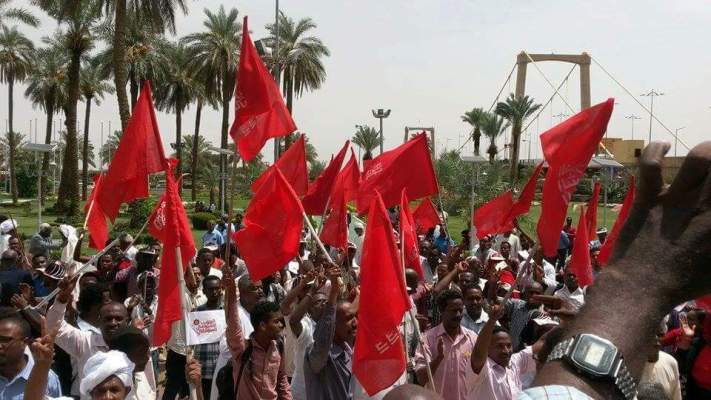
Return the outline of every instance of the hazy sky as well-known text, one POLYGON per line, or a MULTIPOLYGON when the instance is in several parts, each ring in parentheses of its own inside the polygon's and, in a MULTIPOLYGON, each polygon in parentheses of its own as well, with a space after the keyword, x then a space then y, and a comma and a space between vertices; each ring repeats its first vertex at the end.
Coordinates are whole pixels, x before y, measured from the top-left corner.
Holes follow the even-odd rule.
MULTIPOLYGON (((691 146, 705 139, 711 119, 711 70, 711 52, 707 51, 708 26, 711 21, 711 9, 705 1, 691 0, 674 2, 657 0, 540 1, 390 0, 281 0, 281 9, 292 18, 312 17, 319 27, 312 33, 320 37, 333 53, 324 60, 328 76, 322 88, 295 100, 294 117, 300 130, 307 133, 325 161, 354 133, 354 124, 378 125, 370 110, 374 108, 390 108, 393 112, 384 124, 387 149, 401 143, 405 126, 433 126, 437 130, 438 150, 457 147, 471 128, 459 117, 474 106, 489 107, 515 63, 516 56, 522 49, 532 53, 589 53, 636 96, 654 89, 666 94, 655 99, 655 114, 671 129, 686 127, 680 134, 691 146)), ((623 117, 634 113, 642 118, 635 123, 635 138, 647 137, 650 116, 595 65, 591 67, 593 104, 614 96, 618 103, 610 123, 609 136, 631 137, 631 121, 623 117)), ((230 2, 205 0, 189 2, 189 14, 178 18, 178 37, 202 29, 203 8, 236 7, 241 15, 249 15, 254 41, 265 35, 264 25, 274 20, 274 0, 249 0, 230 2)), ((92 109, 91 139, 98 148, 102 120, 107 136, 109 120, 114 128, 120 127, 115 97, 111 97, 92 109)), ((16 89, 15 128, 26 133, 31 120, 38 119, 41 138, 46 116, 23 98, 24 84, 16 89)), ((546 131, 559 113, 571 113, 558 97, 532 126, 534 137, 532 157, 541 157, 536 133, 546 131)), ((543 104, 553 92, 534 67, 529 65, 527 92, 543 104)), ((209 110, 203 113, 201 134, 219 144, 220 111, 209 110)), ((579 107, 579 77, 577 69, 560 92, 577 111, 579 107)), ((175 115, 159 113, 159 123, 165 146, 175 140, 175 115)), ((568 64, 540 63, 541 70, 557 85, 572 66, 568 64)), ((43 16, 41 29, 22 28, 34 41, 54 31, 56 23, 43 16)), ((184 135, 193 133, 195 108, 191 107, 183 116, 184 135)), ((0 119, 7 119, 7 95, 0 95, 0 119)), ((674 140, 655 123, 653 138, 674 140)), ((79 119, 83 128, 84 103, 79 103, 79 119)), ((271 160, 271 142, 265 147, 267 160, 271 160)), ((513 78, 502 95, 514 90, 513 78)), ((522 158, 527 158, 528 146, 524 144, 522 158)), ((649 98, 636 97, 648 106, 649 98)))

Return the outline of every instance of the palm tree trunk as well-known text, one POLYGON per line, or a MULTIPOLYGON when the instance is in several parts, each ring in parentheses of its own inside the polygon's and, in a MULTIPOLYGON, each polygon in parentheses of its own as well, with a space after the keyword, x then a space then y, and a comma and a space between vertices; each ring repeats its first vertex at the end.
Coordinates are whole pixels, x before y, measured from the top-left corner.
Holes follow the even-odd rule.
MULTIPOLYGON (((290 74, 287 79, 288 80, 287 93, 286 100, 287 108, 290 114, 293 115, 292 111, 293 105, 293 76, 290 74)), ((284 150, 288 149, 291 144, 291 134, 283 137, 284 143, 284 150)))
POLYGON ((475 128, 473 135, 474 148, 474 152, 477 157, 480 153, 480 146, 481 132, 479 128, 475 128))
POLYGON ((510 175, 512 184, 516 182, 518 178, 519 167, 518 169, 519 160, 520 144, 521 126, 516 125, 512 129, 511 154, 510 175))
POLYGON ((12 199, 13 204, 17 204, 18 198, 17 182, 16 178, 15 151, 16 150, 15 141, 16 136, 13 130, 13 113, 14 103, 13 99, 14 85, 14 76, 10 75, 8 78, 8 132, 9 160, 10 184, 12 199))
POLYGON ((201 114, 203 103, 201 98, 199 98, 197 104, 194 135, 193 136, 191 168, 191 181, 192 185, 191 192, 191 200, 196 202, 197 191, 196 187, 197 181, 198 157, 199 134, 200 130, 201 114))
POLYGON ((182 113, 181 106, 178 104, 176 108, 176 157, 178 162, 176 168, 178 178, 181 174, 182 162, 182 132, 181 134, 182 126, 182 113))
POLYGON ((132 68, 129 74, 130 103, 132 111, 135 104, 137 101, 139 90, 139 86, 133 70, 132 68))
POLYGON ((88 179, 89 151, 89 134, 90 116, 92 100, 91 96, 86 98, 85 120, 84 129, 83 145, 82 154, 82 200, 86 200, 87 198, 88 179))
POLYGON ((125 130, 130 114, 128 99, 126 93, 127 69, 125 62, 126 45, 125 41, 126 31, 126 0, 115 0, 115 16, 114 27, 113 50, 114 82, 118 101, 122 130, 125 130))
POLYGON ((71 56, 68 72, 68 97, 66 107, 66 127, 67 131, 66 138, 65 151, 63 157, 62 171, 58 196, 57 207, 57 211, 69 216, 77 215, 79 208, 79 185, 77 156, 78 152, 76 122, 77 124, 77 105, 79 98, 80 70, 81 55, 80 52, 74 51, 71 56))
MULTIPOLYGON (((46 123, 45 144, 51 144, 52 134, 52 125, 53 121, 55 89, 50 89, 52 90, 49 96, 49 100, 46 105, 46 112, 47 118, 46 123)), ((47 191, 47 177, 49 166, 50 153, 46 151, 43 155, 41 171, 41 178, 40 187, 41 195, 40 200, 43 205, 44 203, 47 191)))

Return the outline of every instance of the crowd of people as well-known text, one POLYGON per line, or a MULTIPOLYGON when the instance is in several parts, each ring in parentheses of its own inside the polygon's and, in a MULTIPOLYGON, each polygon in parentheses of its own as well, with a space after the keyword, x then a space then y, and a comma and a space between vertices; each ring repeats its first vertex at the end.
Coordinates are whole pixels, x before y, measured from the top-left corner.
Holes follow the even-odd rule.
MULTIPOLYGON (((368 396, 351 369, 358 326, 360 261, 367 225, 352 217, 347 249, 330 248, 328 256, 319 251, 305 230, 298 255, 273 276, 253 281, 236 245, 227 235, 242 227, 241 215, 209 222, 191 266, 185 270, 185 302, 193 311, 222 310, 227 328, 218 342, 187 346, 184 321, 173 322, 172 336, 165 347, 153 347, 150 334, 156 313, 162 245, 156 241, 137 246, 129 234, 121 234, 117 244, 95 260, 90 268, 78 269, 91 258, 81 254, 83 234, 63 225, 54 239, 52 226, 44 224, 24 243, 15 220, 4 218, 0 225, 0 399, 39 399, 64 397, 87 399, 281 399, 330 400, 371 399, 443 399, 586 398, 582 397, 534 397, 534 380, 551 349, 549 339, 579 315, 592 295, 601 295, 596 286, 582 287, 568 264, 574 233, 568 224, 561 232, 561 244, 557 257, 545 258, 540 248, 520 229, 476 240, 466 229, 457 244, 446 230, 446 222, 419 234, 422 274, 409 265, 404 274, 412 309, 403 319, 401 329, 407 360, 407 370, 391 388, 368 396)), ((667 310, 663 320, 655 321, 657 340, 646 344, 645 360, 637 386, 638 399, 711 399, 711 315, 692 300, 667 310)), ((603 270, 596 260, 599 240, 589 243, 594 274, 603 270)), ((398 219, 392 218, 397 238, 398 219)), ((635 296, 645 296, 642 287, 635 296)))

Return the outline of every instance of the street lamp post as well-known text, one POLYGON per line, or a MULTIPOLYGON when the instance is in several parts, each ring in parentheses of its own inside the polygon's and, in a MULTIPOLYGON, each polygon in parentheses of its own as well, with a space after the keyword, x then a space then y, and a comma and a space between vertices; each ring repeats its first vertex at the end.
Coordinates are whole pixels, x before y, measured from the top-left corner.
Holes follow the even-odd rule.
POLYGON ((678 132, 683 129, 685 129, 685 126, 675 129, 674 142, 674 157, 677 157, 677 153, 678 137, 678 132))
POLYGON ((653 89, 649 92, 640 96, 649 97, 650 99, 650 116, 649 125, 648 144, 651 143, 652 139, 652 133, 653 115, 653 111, 654 97, 662 96, 665 94, 657 92, 653 89))
MULTIPOLYGON (((33 151, 37 153, 49 153, 54 151, 55 144, 33 143, 26 143, 22 148, 26 151, 33 151)), ((47 171, 41 171, 35 175, 38 175, 37 189, 38 188, 37 200, 38 202, 38 229, 42 222, 42 189, 41 185, 42 175, 46 175, 47 171)))
POLYGON ((631 121, 631 140, 634 140, 634 126, 635 120, 638 120, 642 118, 634 114, 629 114, 631 115, 625 116, 626 119, 630 119, 631 121))
POLYGON ((377 109, 379 110, 372 110, 372 113, 375 118, 379 119, 380 129, 379 133, 380 139, 380 154, 384 153, 383 152, 384 137, 383 136, 383 120, 384 118, 388 118, 391 112, 390 108, 386 110, 382 109, 377 109))
MULTIPOLYGON (((275 21, 274 25, 275 39, 274 48, 272 56, 273 66, 273 73, 274 79, 278 87, 280 87, 280 66, 278 61, 279 47, 279 0, 275 0, 275 21)), ((280 138, 275 136, 274 141, 274 162, 276 162, 279 157, 280 143, 280 138)))
POLYGON ((220 200, 221 206, 221 214, 225 214, 226 191, 227 191, 226 179, 228 176, 226 165, 226 158, 235 154, 230 149, 224 149, 211 146, 207 149, 212 152, 220 155, 221 161, 225 159, 224 169, 223 167, 220 176, 221 196, 220 200))

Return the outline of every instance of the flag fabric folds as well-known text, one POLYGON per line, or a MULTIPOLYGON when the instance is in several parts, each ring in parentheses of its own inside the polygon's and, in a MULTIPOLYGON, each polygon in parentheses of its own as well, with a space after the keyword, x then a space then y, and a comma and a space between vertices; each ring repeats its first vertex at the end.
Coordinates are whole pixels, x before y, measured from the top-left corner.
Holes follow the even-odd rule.
POLYGON ((308 215, 320 215, 324 214, 328 199, 345 158, 350 142, 348 140, 341 149, 317 178, 316 180, 309 185, 307 193, 302 199, 302 204, 305 211, 308 215))
POLYGON ((308 189, 308 178, 306 162, 305 147, 305 135, 301 134, 299 138, 290 146, 272 166, 255 180, 251 186, 252 191, 256 193, 272 171, 275 166, 279 168, 298 196, 304 196, 308 189))
POLYGON ((89 247, 99 250, 104 248, 109 237, 108 228, 105 214, 100 205, 97 199, 99 193, 100 193, 104 175, 102 173, 94 176, 94 187, 85 205, 84 210, 86 214, 86 227, 89 233, 89 247))
POLYGON ((473 224, 476 228, 476 235, 479 240, 486 236, 491 234, 495 234, 511 230, 513 229, 513 221, 510 217, 512 209, 514 205, 513 199, 511 191, 507 191, 479 207, 475 212, 473 218, 473 224))
POLYGON ((416 228, 412 214, 409 207, 409 201, 406 193, 406 189, 402 190, 399 221, 400 229, 400 244, 404 253, 404 257, 405 267, 409 267, 416 271, 421 280, 425 280, 424 271, 421 263, 416 228))
POLYGON ((230 135, 237 144, 240 156, 246 161, 251 161, 261 150, 268 139, 287 135, 296 130, 296 126, 285 104, 277 85, 258 54, 249 34, 247 17, 245 15, 243 23, 243 29, 239 65, 235 90, 235 119, 230 130, 230 135))
POLYGON ((352 367, 353 372, 368 394, 372 395, 392 385, 405 371, 406 363, 403 345, 399 329, 404 313, 409 309, 410 301, 405 288, 404 276, 393 234, 393 229, 381 197, 376 190, 372 198, 368 218, 368 228, 365 234, 361 266, 361 290, 358 320, 358 327, 352 367))
POLYGON ((418 233, 422 234, 428 231, 429 229, 441 224, 440 216, 431 199, 428 197, 423 199, 413 212, 413 217, 416 227, 418 233))
POLYGON ((522 190, 516 202, 515 202, 511 211, 511 220, 521 215, 527 214, 530 209, 531 204, 534 198, 538 179, 543 167, 543 162, 540 162, 534 170, 528 181, 522 190))
POLYGON ((611 98, 604 102, 582 111, 542 134, 540 138, 545 158, 549 167, 544 184, 543 193, 542 211, 537 227, 538 237, 546 257, 552 257, 556 255, 558 242, 570 199, 591 158, 604 134, 614 106, 614 99, 611 98))
POLYGON ((149 174, 165 170, 165 157, 162 143, 155 116, 150 82, 145 81, 137 102, 109 166, 105 177, 102 183, 103 189, 98 194, 98 201, 107 217, 113 222, 118 215, 121 204, 149 196, 148 178, 149 174))
POLYGON ((338 176, 332 190, 328 207, 329 211, 324 224, 323 229, 319 237, 325 243, 338 248, 345 250, 348 242, 348 234, 347 203, 352 199, 355 194, 360 177, 360 173, 355 155, 352 153, 351 158, 338 176))
POLYGON ((586 222, 586 215, 582 207, 577 228, 577 234, 573 246, 571 259, 568 266, 569 270, 575 273, 580 287, 584 287, 593 283, 593 277, 592 268, 589 245, 588 230, 586 222))
POLYGON ((277 167, 267 180, 263 184, 250 202, 243 219, 244 228, 234 234, 234 238, 253 280, 260 280, 279 270, 297 255, 303 226, 303 209, 296 194, 277 167))
POLYGON ((160 346, 169 340, 171 336, 171 326, 174 321, 182 320, 184 316, 181 304, 181 291, 177 267, 177 255, 176 249, 180 249, 180 257, 182 262, 183 270, 190 267, 190 262, 195 254, 195 247, 189 222, 179 194, 179 187, 173 175, 177 160, 170 160, 170 165, 166 173, 166 184, 165 191, 149 218, 148 232, 163 244, 163 250, 161 256, 161 267, 160 284, 158 288, 158 306, 154 323, 152 342, 154 346, 160 346))
POLYGON ((634 201, 635 193, 635 179, 634 175, 630 175, 629 180, 628 191, 625 197, 619 214, 611 231, 607 236, 598 256, 598 262, 602 265, 606 265, 608 262, 614 248, 614 245, 621 230, 629 216, 634 201))
POLYGON ((402 189, 407 188, 408 195, 414 199, 421 198, 438 192, 438 186, 425 134, 420 134, 411 140, 375 158, 366 165, 363 173, 357 201, 358 214, 365 214, 377 190, 381 194, 385 207, 391 207, 399 203, 402 189))
POLYGON ((594 184, 593 192, 591 197, 588 203, 586 213, 586 224, 588 228, 588 238, 591 240, 595 240, 597 237, 597 209, 599 198, 600 191, 601 187, 600 181, 596 181, 594 184))

